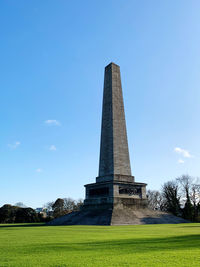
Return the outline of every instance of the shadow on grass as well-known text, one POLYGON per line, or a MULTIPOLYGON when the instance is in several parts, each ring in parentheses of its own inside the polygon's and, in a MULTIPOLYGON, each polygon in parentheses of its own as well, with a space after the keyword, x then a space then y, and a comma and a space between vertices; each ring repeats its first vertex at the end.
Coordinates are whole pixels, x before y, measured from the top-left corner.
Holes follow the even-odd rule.
POLYGON ((92 242, 59 242, 48 244, 47 243, 43 244, 39 244, 24 248, 27 253, 32 253, 36 254, 40 252, 48 252, 52 251, 52 253, 56 252, 61 253, 74 253, 72 252, 81 253, 101 253, 110 254, 114 253, 123 254, 144 253, 164 251, 179 250, 183 250, 187 249, 188 250, 200 248, 200 234, 196 235, 188 235, 171 237, 161 238, 134 238, 119 240, 112 240, 92 242))
POLYGON ((4 228, 17 227, 35 227, 42 226, 46 226, 46 224, 44 223, 23 223, 19 224, 18 223, 14 224, 0 224, 0 228, 4 228))
POLYGON ((186 228, 184 227, 191 228, 200 228, 200 222, 199 225, 192 225, 192 223, 189 225, 184 225, 180 228, 186 228))

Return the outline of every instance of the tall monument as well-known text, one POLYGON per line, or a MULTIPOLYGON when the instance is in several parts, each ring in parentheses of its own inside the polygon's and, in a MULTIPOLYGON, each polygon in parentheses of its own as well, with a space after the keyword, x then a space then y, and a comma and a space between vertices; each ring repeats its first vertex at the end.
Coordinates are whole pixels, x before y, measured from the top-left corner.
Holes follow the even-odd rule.
POLYGON ((127 136, 125 116, 122 90, 120 72, 120 67, 114 63, 110 63, 105 69, 104 83, 103 104, 102 116, 101 137, 99 169, 99 175, 96 179, 96 183, 85 185, 86 189, 86 198, 84 202, 85 207, 90 208, 102 208, 107 206, 114 207, 127 207, 132 208, 145 207, 147 202, 146 199, 146 184, 142 183, 137 183, 131 173, 127 136))
POLYGON ((102 119, 101 138, 99 168, 99 175, 96 179, 96 183, 89 184, 85 185, 86 191, 86 195, 83 206, 80 211, 75 211, 55 219, 48 223, 50 225, 113 225, 136 224, 169 223, 181 223, 185 222, 183 219, 164 212, 151 210, 147 207, 146 184, 135 182, 134 176, 132 176, 131 171, 128 146, 126 127, 122 90, 119 66, 111 62, 105 69, 103 102, 102 119))

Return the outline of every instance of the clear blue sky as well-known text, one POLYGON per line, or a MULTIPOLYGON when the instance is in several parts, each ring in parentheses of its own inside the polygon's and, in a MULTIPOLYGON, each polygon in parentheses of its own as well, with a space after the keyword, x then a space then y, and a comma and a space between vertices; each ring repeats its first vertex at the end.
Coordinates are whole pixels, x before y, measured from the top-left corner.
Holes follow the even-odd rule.
POLYGON ((200 18, 200 1, 179 0, 175 1, 145 0, 138 1, 130 0, 77 1, 25 0, 1 0, 0 5, 0 86, 1 91, 0 104, 0 119, 1 123, 0 140, 0 205, 22 201, 28 206, 37 207, 58 197, 84 198, 84 184, 95 182, 98 170, 104 67, 112 61, 121 66, 122 79, 132 172, 138 182, 148 182, 148 188, 157 189, 166 181, 186 173, 195 176, 200 176, 200 18))

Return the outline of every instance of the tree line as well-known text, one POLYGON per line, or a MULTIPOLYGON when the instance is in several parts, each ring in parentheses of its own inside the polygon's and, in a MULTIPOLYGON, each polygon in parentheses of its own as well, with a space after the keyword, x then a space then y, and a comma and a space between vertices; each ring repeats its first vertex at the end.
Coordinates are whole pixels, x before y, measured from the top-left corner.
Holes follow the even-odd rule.
POLYGON ((175 179, 164 183, 160 191, 154 190, 148 190, 147 193, 149 207, 155 210, 157 210, 169 212, 176 216, 178 216, 190 221, 196 222, 200 222, 200 182, 199 178, 195 178, 188 175, 183 175, 175 179))
POLYGON ((83 202, 81 199, 77 200, 75 200, 71 198, 59 198, 55 201, 49 202, 48 203, 44 205, 44 211, 42 212, 37 212, 33 209, 29 207, 27 207, 21 202, 19 202, 14 205, 6 204, 1 207, 0 208, 0 223, 28 223, 47 222, 53 219, 71 212, 79 210, 83 202))

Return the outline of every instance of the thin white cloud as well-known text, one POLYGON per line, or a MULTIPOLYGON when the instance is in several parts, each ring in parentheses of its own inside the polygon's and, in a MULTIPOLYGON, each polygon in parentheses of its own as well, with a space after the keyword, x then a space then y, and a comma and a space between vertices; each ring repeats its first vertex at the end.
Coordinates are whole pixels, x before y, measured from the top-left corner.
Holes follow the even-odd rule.
POLYGON ((18 141, 16 141, 16 142, 12 144, 8 144, 8 147, 11 149, 16 149, 21 143, 18 141))
POLYGON ((51 145, 49 148, 50 151, 56 151, 57 149, 55 145, 51 145))
POLYGON ((41 170, 43 169, 40 168, 36 169, 37 174, 38 173, 41 173, 43 171, 41 170))
POLYGON ((61 123, 57 120, 47 120, 44 122, 46 125, 53 126, 61 126, 61 123))
POLYGON ((178 161, 179 164, 184 164, 184 160, 180 159, 178 161))
POLYGON ((190 153, 190 152, 184 149, 177 147, 173 149, 175 150, 174 151, 177 153, 182 155, 183 157, 188 158, 192 158, 193 157, 190 153))

